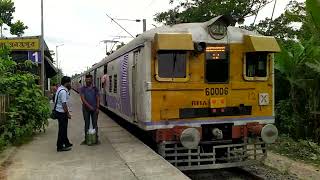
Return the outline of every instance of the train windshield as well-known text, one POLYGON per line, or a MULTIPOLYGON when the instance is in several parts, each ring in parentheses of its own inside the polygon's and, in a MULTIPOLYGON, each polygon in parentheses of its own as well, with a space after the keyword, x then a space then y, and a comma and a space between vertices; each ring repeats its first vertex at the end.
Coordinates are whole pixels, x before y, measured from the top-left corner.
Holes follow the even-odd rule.
POLYGON ((209 83, 227 83, 229 79, 229 61, 226 46, 222 45, 220 46, 216 45, 218 46, 211 46, 206 48, 206 57, 205 72, 206 82, 209 83))
POLYGON ((158 54, 158 76, 162 78, 185 78, 186 76, 187 62, 187 52, 185 51, 159 51, 158 54))
POLYGON ((246 76, 249 77, 267 77, 267 59, 268 53, 264 52, 249 52, 251 53, 246 53, 246 76))

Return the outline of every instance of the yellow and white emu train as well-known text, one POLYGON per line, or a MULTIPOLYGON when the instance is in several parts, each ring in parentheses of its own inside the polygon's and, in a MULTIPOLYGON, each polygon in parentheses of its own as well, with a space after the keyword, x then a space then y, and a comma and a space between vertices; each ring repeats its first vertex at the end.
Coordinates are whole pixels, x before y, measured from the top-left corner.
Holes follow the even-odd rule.
POLYGON ((95 85, 101 90, 101 105, 118 115, 127 121, 145 130, 146 134, 151 134, 158 145, 160 154, 170 162, 182 170, 207 169, 241 166, 266 155, 265 144, 274 142, 279 132, 274 125, 274 88, 273 53, 281 51, 274 37, 262 36, 253 32, 230 26, 230 19, 225 16, 219 16, 207 22, 201 23, 190 23, 159 27, 143 33, 123 47, 105 58, 87 71, 72 79, 73 88, 77 90, 80 86, 84 85, 85 75, 89 73, 93 75, 95 85), (109 77, 106 86, 102 86, 102 77, 105 73, 109 77))

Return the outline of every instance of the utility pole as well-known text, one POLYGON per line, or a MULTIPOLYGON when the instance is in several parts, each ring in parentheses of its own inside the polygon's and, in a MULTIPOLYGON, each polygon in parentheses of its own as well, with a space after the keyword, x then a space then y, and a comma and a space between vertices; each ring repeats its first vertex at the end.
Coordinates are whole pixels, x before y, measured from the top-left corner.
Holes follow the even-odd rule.
POLYGON ((44 32, 43 15, 43 0, 41 0, 41 77, 40 75, 41 84, 40 82, 41 86, 42 92, 45 93, 45 64, 44 59, 45 61, 44 54, 45 43, 44 40, 44 32))
POLYGON ((59 44, 61 45, 56 45, 56 59, 58 72, 57 77, 59 83, 60 81, 60 77, 61 79, 60 74, 60 69, 59 69, 61 64, 58 59, 58 47, 65 45, 63 44, 59 44))
POLYGON ((143 32, 147 31, 146 30, 146 19, 143 19, 143 32))

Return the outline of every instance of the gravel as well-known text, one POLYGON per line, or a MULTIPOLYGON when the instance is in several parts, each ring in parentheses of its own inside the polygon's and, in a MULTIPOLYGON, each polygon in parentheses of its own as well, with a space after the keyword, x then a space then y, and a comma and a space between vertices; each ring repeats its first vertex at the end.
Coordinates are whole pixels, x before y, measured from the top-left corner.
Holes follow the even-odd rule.
POLYGON ((262 165, 251 165, 253 166, 249 166, 240 168, 232 168, 213 170, 190 171, 185 171, 184 173, 193 180, 259 180, 263 179, 267 180, 271 179, 272 180, 297 180, 298 178, 290 175, 284 174, 278 171, 266 166, 262 165))

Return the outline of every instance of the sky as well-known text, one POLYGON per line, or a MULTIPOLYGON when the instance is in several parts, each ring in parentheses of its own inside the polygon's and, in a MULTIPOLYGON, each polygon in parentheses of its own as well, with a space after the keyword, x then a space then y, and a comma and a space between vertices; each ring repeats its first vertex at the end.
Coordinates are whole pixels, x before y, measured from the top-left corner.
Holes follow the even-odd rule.
MULTIPOLYGON (((130 36, 106 16, 106 13, 113 18, 128 19, 141 19, 145 18, 147 21, 147 30, 154 28, 154 25, 159 26, 162 25, 153 21, 154 15, 158 12, 165 11, 173 6, 169 4, 169 0, 77 0, 44 0, 44 34, 45 40, 48 45, 50 50, 56 51, 56 45, 64 45, 58 47, 58 57, 60 66, 65 74, 70 76, 76 73, 82 72, 95 63, 99 62, 105 57, 106 49, 106 45, 100 41, 107 40, 111 40, 115 38, 114 36, 130 36)), ((14 20, 21 20, 29 27, 25 32, 24 36, 35 36, 41 34, 41 12, 40 10, 41 0, 13 0, 16 8, 14 15, 14 20)), ((136 35, 142 32, 142 22, 127 21, 119 20, 118 22, 132 34, 136 35)), ((256 22, 272 15, 273 2, 260 11, 256 22)), ((284 10, 289 0, 278 0, 275 12, 274 18, 280 15, 284 10)), ((253 22, 254 17, 246 19, 245 23, 249 24, 253 22)), ((132 38, 122 38, 120 41, 128 42, 132 38)), ((8 34, 8 30, 4 34, 8 34)))

